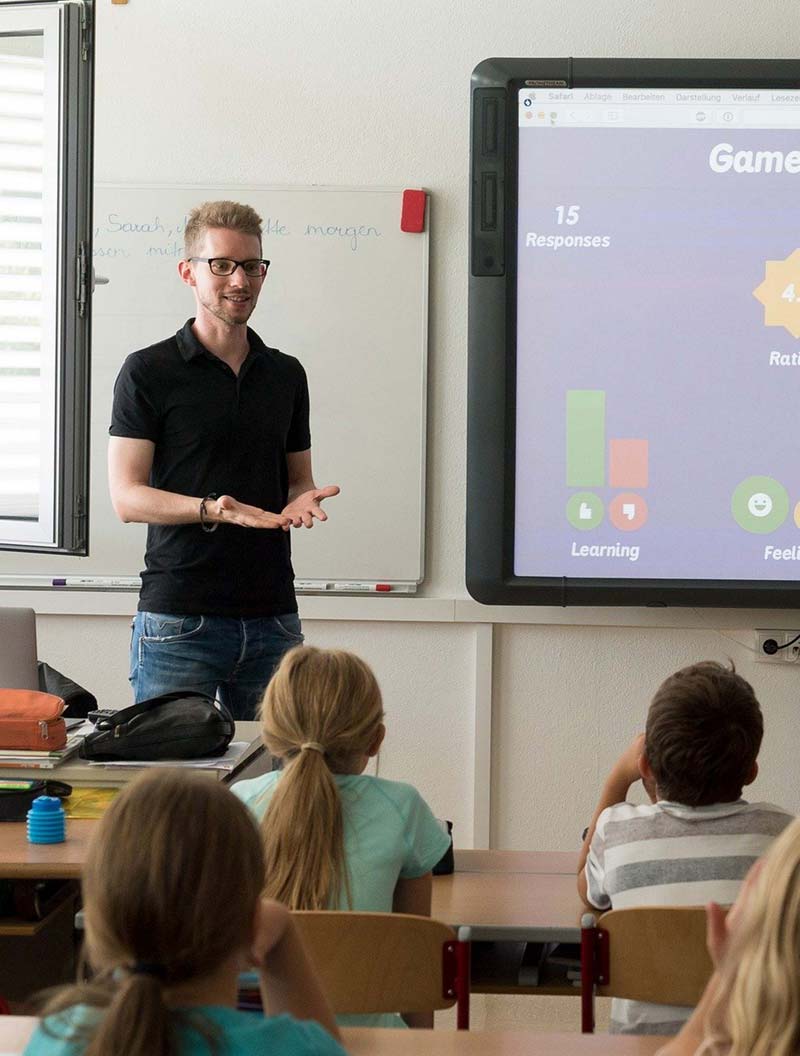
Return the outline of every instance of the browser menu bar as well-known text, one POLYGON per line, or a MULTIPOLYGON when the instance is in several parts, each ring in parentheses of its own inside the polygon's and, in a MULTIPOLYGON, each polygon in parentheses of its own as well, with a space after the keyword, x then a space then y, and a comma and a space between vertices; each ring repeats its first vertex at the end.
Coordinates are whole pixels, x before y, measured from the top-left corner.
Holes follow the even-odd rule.
POLYGON ((750 91, 736 90, 712 91, 687 89, 665 90, 633 89, 521 89, 519 93, 519 127, 691 127, 800 129, 800 91, 750 91))

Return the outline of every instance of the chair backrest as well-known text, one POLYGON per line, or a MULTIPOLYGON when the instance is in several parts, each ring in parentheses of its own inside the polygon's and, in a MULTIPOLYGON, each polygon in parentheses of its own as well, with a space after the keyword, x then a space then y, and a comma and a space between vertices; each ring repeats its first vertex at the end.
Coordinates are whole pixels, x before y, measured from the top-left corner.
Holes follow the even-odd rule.
POLYGON ((34 610, 29 608, 0 608, 0 688, 38 690, 36 626, 34 610))
POLYGON ((438 921, 425 917, 395 913, 368 913, 341 911, 295 911, 293 915, 336 1014, 431 1011, 451 1007, 460 995, 457 974, 457 939, 454 930, 438 921))
POLYGON ((636 907, 608 911, 597 921, 592 914, 585 914, 581 923, 581 1009, 582 1031, 590 1034, 594 1029, 594 994, 668 1005, 693 1006, 697 1004, 713 971, 713 966, 706 947, 706 919, 704 907, 692 907, 636 907))
POLYGON ((599 950, 596 962, 596 991, 598 995, 620 997, 638 1001, 675 1005, 692 1006, 697 1004, 713 971, 713 966, 706 947, 706 915, 703 907, 637 907, 609 911, 600 918, 597 931, 599 950))

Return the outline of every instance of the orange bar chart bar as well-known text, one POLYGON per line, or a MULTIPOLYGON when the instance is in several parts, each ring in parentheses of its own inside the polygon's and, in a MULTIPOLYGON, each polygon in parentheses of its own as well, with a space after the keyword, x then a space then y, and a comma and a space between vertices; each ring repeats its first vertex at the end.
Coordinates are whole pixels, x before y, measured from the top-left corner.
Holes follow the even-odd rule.
POLYGON ((648 453, 649 441, 644 439, 610 439, 610 458, 609 483, 611 487, 626 488, 644 488, 648 486, 648 453))

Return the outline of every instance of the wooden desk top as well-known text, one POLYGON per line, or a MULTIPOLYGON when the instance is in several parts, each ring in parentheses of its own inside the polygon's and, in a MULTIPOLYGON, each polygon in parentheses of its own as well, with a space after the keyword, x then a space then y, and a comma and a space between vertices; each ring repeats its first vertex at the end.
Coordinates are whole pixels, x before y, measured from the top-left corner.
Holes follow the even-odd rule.
POLYGON ((10 1016, 0 1015, 0 1052, 9 1056, 22 1053, 38 1021, 35 1017, 10 1016))
POLYGON ((575 874, 519 873, 504 872, 492 873, 457 872, 451 875, 434 877, 431 915, 454 926, 469 925, 473 930, 472 938, 477 941, 509 941, 518 940, 579 942, 580 917, 585 910, 577 894, 575 874))
POLYGON ((346 1050, 352 1056, 651 1056, 668 1039, 649 1036, 626 1036, 602 1034, 588 1035, 561 1033, 483 1032, 439 1030, 418 1030, 408 1031, 368 1028, 350 1028, 342 1031, 346 1050))
MULTIPOLYGON (((421 1030, 409 1031, 367 1028, 351 1028, 343 1030, 345 1047, 350 1056, 606 1056, 651 1056, 666 1039, 649 1036, 637 1036, 502 1032, 459 1032, 447 1030, 421 1030)), ((0 1016, 0 1051, 15 1056, 22 1053, 37 1021, 34 1017, 0 1016)))
POLYGON ((577 871, 578 859, 578 852, 509 851, 501 850, 478 850, 464 849, 455 851, 455 864, 457 872, 498 873, 537 873, 568 874, 574 877, 577 871))
POLYGON ((344 1046, 350 1056, 651 1056, 668 1038, 612 1034, 522 1034, 515 1031, 480 1032, 476 1031, 392 1031, 360 1026, 343 1030, 344 1046))
MULTIPOLYGON (((465 851, 455 853, 458 871, 451 876, 434 877, 432 915, 454 926, 470 925, 475 939, 548 939, 576 942, 582 908, 576 892, 574 873, 510 871, 511 867, 529 867, 538 862, 545 868, 560 866, 561 858, 574 860, 575 856, 518 852, 465 851), (479 865, 492 866, 496 863, 499 871, 462 871, 462 863, 469 869, 476 870, 479 865)), ((0 823, 0 878, 80 879, 91 833, 97 821, 68 820, 66 843, 50 845, 34 845, 27 842, 25 823, 0 823)))
POLYGON ((30 844, 27 839, 25 823, 0 822, 0 878, 11 879, 80 879, 85 861, 89 839, 97 824, 97 820, 81 820, 69 819, 67 823, 67 838, 64 843, 45 845, 30 844))

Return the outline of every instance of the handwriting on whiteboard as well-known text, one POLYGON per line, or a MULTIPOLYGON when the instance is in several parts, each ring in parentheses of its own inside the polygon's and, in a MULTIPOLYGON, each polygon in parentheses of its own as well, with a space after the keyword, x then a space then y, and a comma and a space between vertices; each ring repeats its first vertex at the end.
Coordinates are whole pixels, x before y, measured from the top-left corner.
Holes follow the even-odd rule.
MULTIPOLYGON (((180 258, 184 254, 183 235, 188 217, 184 215, 177 220, 156 215, 143 217, 115 212, 109 212, 95 220, 93 256, 97 258, 122 258, 137 255, 180 258)), ((338 241, 354 253, 366 242, 381 238, 383 233, 373 225, 345 222, 338 218, 331 218, 331 222, 301 223, 295 231, 279 218, 268 217, 262 221, 263 236, 266 241, 291 237, 313 240, 338 241)))

